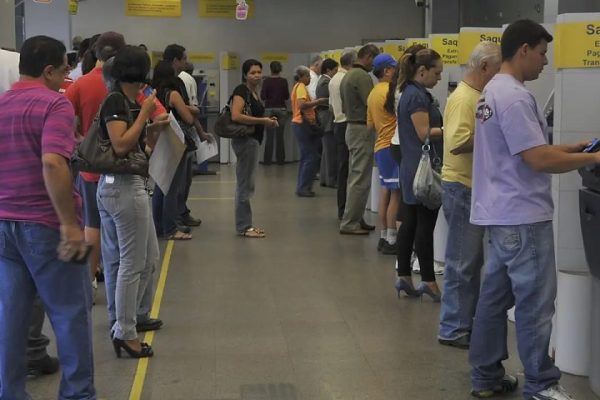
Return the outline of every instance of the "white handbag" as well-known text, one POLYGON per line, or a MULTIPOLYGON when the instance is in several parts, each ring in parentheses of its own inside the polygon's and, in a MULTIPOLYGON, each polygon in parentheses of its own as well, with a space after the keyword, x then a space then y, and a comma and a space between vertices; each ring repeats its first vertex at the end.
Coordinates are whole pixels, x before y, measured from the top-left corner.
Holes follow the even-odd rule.
MULTIPOLYGON (((431 210, 435 210, 442 206, 442 194, 441 175, 432 165, 432 161, 430 155, 431 148, 429 131, 427 137, 422 148, 422 155, 416 173, 413 184, 413 192, 416 199, 426 207, 431 210)), ((439 157, 435 156, 433 162, 438 165, 440 162, 439 157)))

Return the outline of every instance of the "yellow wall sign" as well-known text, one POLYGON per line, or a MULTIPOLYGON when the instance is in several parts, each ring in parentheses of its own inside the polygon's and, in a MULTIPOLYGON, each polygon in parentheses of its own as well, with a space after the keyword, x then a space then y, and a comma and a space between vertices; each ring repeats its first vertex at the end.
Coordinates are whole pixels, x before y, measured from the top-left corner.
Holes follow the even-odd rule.
POLYGON ((69 0, 69 11, 71 15, 77 15, 78 9, 78 1, 76 0, 69 0))
POLYGON ((151 63, 154 68, 162 59, 163 57, 163 52, 161 51, 151 51, 150 53, 151 63))
POLYGON ((600 21, 586 22, 560 23, 556 25, 555 60, 555 65, 558 69, 581 68, 600 68, 600 21))
POLYGON ((288 54, 286 53, 262 53, 261 56, 263 63, 268 64, 269 64, 274 61, 277 61, 281 63, 287 63, 288 61, 288 54))
POLYGON ((217 59, 217 57, 216 53, 210 52, 208 53, 188 53, 188 61, 189 61, 194 64, 212 64, 216 63, 217 59))
POLYGON ((461 31, 459 34, 459 47, 458 60, 460 65, 466 65, 468 62, 472 52, 479 42, 490 41, 499 44, 500 46, 502 34, 501 30, 491 30, 487 31, 479 30, 474 30, 470 31, 461 31))
POLYGON ((239 57, 237 54, 231 53, 227 53, 223 55, 221 62, 221 66, 223 70, 234 70, 239 69, 240 62, 239 61, 239 57))
POLYGON ((431 35, 431 48, 441 55, 444 66, 445 65, 459 65, 458 59, 459 47, 459 34, 435 35, 431 35))
POLYGON ((426 38, 410 38, 406 39, 406 48, 408 48, 415 45, 422 45, 429 49, 430 45, 430 40, 426 38))
MULTIPOLYGON (((237 0, 198 0, 198 12, 200 17, 225 18, 235 18, 236 14, 237 0)), ((249 8, 248 13, 248 17, 252 17, 254 14, 255 4, 255 0, 245 0, 249 8)))
POLYGON ((383 51, 386 53, 390 54, 394 59, 398 60, 402 55, 406 49, 406 46, 403 44, 384 44, 383 47, 383 51))
POLYGON ((125 8, 127 16, 164 17, 181 17, 181 0, 125 0, 125 8))

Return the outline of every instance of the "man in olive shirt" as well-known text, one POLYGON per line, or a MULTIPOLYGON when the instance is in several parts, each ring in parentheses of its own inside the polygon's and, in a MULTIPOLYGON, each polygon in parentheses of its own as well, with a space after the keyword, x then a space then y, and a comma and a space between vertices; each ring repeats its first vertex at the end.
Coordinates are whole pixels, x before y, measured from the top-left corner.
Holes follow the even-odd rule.
POLYGON ((377 46, 370 44, 361 48, 358 53, 358 60, 351 70, 345 75, 341 83, 340 90, 343 111, 347 118, 346 141, 350 154, 349 170, 346 205, 340 228, 340 234, 366 235, 376 227, 364 223, 363 214, 366 206, 371 185, 371 176, 373 164, 373 152, 376 135, 367 128, 367 99, 374 86, 373 81, 368 72, 372 70, 373 60, 379 53, 377 46))

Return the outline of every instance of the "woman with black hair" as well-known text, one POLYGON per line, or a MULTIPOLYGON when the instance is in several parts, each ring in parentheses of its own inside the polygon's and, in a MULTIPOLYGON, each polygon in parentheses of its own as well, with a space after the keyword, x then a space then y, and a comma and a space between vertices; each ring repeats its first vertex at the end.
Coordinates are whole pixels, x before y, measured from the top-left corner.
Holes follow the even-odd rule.
MULTIPOLYGON (((154 194, 152 199, 154 220, 158 235, 170 240, 191 240, 192 236, 188 227, 178 226, 177 222, 179 215, 177 207, 177 197, 180 193, 186 176, 185 170, 186 164, 185 153, 179 163, 168 193, 164 194, 158 185, 155 186, 154 194)), ((168 110, 172 112, 178 123, 186 130, 194 130, 195 115, 200 113, 198 107, 186 105, 181 92, 181 86, 172 63, 162 59, 154 69, 152 85, 157 91, 157 97, 168 110)))
POLYGON ((261 97, 265 104, 267 116, 272 116, 277 118, 279 126, 275 129, 266 129, 266 141, 264 149, 264 165, 269 165, 272 163, 273 149, 275 143, 275 154, 277 165, 285 165, 285 152, 284 139, 285 127, 288 114, 287 110, 286 101, 289 100, 289 89, 287 79, 281 76, 282 66, 279 61, 274 61, 270 63, 271 75, 264 80, 261 91, 261 97))
POLYGON ((255 189, 255 177, 258 164, 259 148, 263 138, 264 127, 277 128, 279 125, 276 117, 264 117, 265 109, 259 98, 258 89, 262 80, 262 65, 258 60, 250 59, 244 62, 242 68, 242 83, 234 89, 231 102, 231 112, 233 121, 241 124, 250 125, 255 127, 254 133, 248 136, 231 139, 231 144, 237 158, 236 173, 235 222, 238 235, 250 238, 265 238, 265 231, 253 225, 250 201, 255 189))
MULTIPOLYGON (((103 264, 106 270, 107 287, 115 287, 115 293, 106 293, 115 297, 116 321, 111 321, 111 336, 117 357, 123 349, 133 358, 152 357, 153 349, 138 339, 136 328, 138 306, 147 287, 152 281, 152 274, 158 262, 159 256, 158 243, 151 213, 150 201, 145 174, 132 173, 103 174, 100 179, 97 196, 102 227, 101 231, 103 264), (107 282, 116 275, 116 282, 107 282)), ((113 150, 117 156, 124 156, 133 151, 142 153, 159 123, 147 126, 147 122, 155 108, 156 92, 151 95, 140 105, 136 101, 150 68, 150 60, 146 53, 138 47, 126 46, 115 55, 111 72, 116 83, 100 108, 99 115, 101 128, 110 140, 113 150)), ((161 320, 152 320, 156 330, 163 324, 161 320)))
POLYGON ((81 63, 81 74, 84 75, 88 73, 94 69, 98 60, 96 53, 96 43, 99 38, 102 34, 96 34, 89 39, 89 46, 83 55, 81 63))
POLYGON ((395 285, 398 292, 404 291, 410 296, 421 296, 427 293, 436 303, 441 300, 441 292, 435 280, 433 253, 433 234, 439 209, 430 209, 417 200, 413 192, 413 183, 422 153, 422 148, 427 139, 431 140, 430 148, 432 153, 432 160, 438 159, 440 163, 443 152, 442 140, 443 132, 441 114, 428 90, 434 87, 441 78, 443 67, 440 55, 432 49, 422 49, 413 53, 407 52, 399 59, 397 87, 401 95, 397 109, 397 124, 401 154, 399 178, 403 198, 402 223, 398 231, 397 251, 398 278, 395 285), (411 278, 411 257, 413 250, 413 244, 419 261, 422 279, 418 289, 414 288, 411 278))

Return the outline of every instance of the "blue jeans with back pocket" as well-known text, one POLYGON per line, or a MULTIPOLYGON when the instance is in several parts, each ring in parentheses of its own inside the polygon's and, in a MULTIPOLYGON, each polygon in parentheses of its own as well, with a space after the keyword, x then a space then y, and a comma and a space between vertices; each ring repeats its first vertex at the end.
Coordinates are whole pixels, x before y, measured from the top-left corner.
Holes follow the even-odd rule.
POLYGON ((507 311, 514 305, 515 309, 518 349, 521 361, 524 367, 525 381, 523 392, 526 399, 554 385, 559 381, 561 374, 548 354, 557 287, 552 220, 534 224, 511 226, 487 226, 489 237, 487 259, 485 263, 485 274, 474 320, 470 351, 470 363, 472 367, 472 384, 474 389, 481 390, 491 388, 506 374, 501 361, 508 359, 507 340, 507 311))
POLYGON ((474 315, 479 295, 481 270, 483 265, 483 242, 485 227, 470 224, 471 189, 461 183, 442 181, 443 193, 442 197, 444 214, 448 223, 448 231, 452 234, 448 235, 445 258, 444 288, 443 292, 440 317, 439 339, 454 340, 470 334, 474 315))
POLYGON ((91 313, 92 301, 89 269, 87 264, 64 263, 57 258, 57 249, 60 239, 60 231, 41 224, 0 220, 0 400, 22 400, 31 398, 25 393, 26 379, 26 349, 32 304, 37 291, 52 324, 56 339, 62 375, 58 400, 95 400, 91 313))

